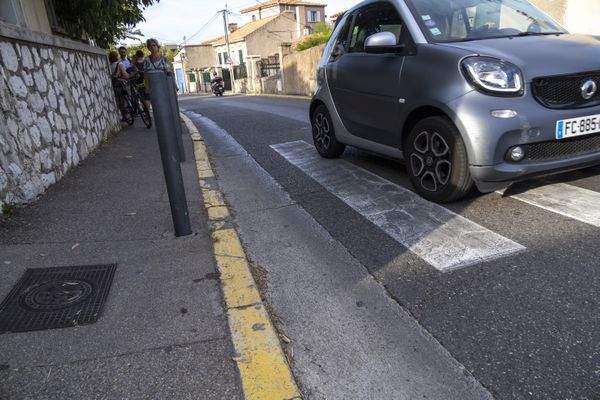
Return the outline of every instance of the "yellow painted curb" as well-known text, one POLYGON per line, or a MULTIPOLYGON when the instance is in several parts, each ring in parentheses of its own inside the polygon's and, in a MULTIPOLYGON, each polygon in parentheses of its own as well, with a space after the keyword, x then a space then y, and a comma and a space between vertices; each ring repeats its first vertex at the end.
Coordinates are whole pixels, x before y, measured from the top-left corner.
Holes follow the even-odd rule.
POLYGON ((205 206, 207 210, 217 267, 220 274, 220 278, 227 310, 229 326, 236 355, 234 359, 237 364, 241 379, 245 400, 284 400, 301 399, 301 394, 296 384, 269 316, 261 299, 249 267, 246 256, 236 231, 231 226, 231 217, 217 183, 202 138, 190 119, 182 113, 181 115, 194 141, 194 150, 199 178, 205 206))

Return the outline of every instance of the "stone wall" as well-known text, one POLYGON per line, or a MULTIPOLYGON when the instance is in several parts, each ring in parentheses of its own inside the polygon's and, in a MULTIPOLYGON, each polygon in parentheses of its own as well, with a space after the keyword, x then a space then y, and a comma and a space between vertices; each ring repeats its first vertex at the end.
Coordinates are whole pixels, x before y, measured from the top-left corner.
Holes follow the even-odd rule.
POLYGON ((5 24, 0 23, 0 109, 0 214, 3 205, 25 203, 33 200, 80 162, 111 133, 120 130, 120 124, 110 79, 106 54, 103 50, 75 42, 5 24))
POLYGON ((306 50, 289 54, 283 57, 282 69, 284 85, 284 90, 285 94, 311 96, 316 91, 317 85, 317 66, 323 54, 324 49, 326 45, 321 45, 306 50))
POLYGON ((269 94, 282 94, 281 85, 281 79, 280 75, 271 76, 260 78, 261 85, 262 89, 262 93, 269 94))

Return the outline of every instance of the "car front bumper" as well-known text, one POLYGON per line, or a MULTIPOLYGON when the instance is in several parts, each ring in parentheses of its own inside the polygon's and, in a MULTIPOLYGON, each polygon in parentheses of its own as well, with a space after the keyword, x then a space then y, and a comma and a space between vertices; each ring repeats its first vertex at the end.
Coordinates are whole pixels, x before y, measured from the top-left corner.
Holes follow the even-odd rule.
POLYGON ((561 155, 561 141, 556 139, 556 129, 557 121, 561 120, 600 114, 600 106, 579 109, 559 110, 545 108, 534 100, 530 93, 520 97, 494 97, 473 91, 447 104, 467 148, 471 174, 479 189, 483 191, 488 191, 505 186, 513 182, 536 176, 583 168, 600 164, 600 147, 573 153, 565 152, 561 155), (513 146, 532 147, 543 143, 551 143, 559 152, 546 158, 538 154, 537 158, 528 158, 527 153, 524 160, 517 162, 509 161, 506 154, 513 146), (513 110, 518 114, 512 118, 498 118, 491 115, 492 110, 513 110))

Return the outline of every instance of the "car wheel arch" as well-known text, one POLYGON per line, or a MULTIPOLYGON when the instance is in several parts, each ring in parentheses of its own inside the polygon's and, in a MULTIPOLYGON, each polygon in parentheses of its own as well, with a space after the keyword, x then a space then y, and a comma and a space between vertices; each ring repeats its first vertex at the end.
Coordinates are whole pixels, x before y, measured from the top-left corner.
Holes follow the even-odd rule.
POLYGON ((430 106, 423 106, 412 110, 407 117, 402 128, 402 133, 400 145, 402 151, 406 146, 406 141, 409 134, 417 123, 426 118, 434 116, 442 116, 449 117, 446 113, 440 109, 436 107, 430 106))
POLYGON ((407 139, 409 134, 415 125, 423 119, 435 116, 440 116, 448 118, 455 126, 460 134, 467 150, 467 155, 470 156, 472 149, 471 143, 468 137, 465 133, 465 128, 457 117, 449 110, 434 106, 420 106, 422 107, 415 108, 407 117, 401 131, 400 150, 404 151, 406 139, 407 139))
POLYGON ((309 111, 309 116, 311 119, 313 114, 315 110, 315 109, 321 105, 325 105, 325 104, 322 100, 318 99, 313 99, 315 100, 311 101, 309 111))

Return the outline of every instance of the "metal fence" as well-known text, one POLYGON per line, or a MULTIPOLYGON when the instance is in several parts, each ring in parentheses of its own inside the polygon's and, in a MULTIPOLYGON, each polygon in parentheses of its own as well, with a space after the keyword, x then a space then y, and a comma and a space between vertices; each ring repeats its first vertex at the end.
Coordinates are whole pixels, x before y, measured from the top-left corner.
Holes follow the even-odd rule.
POLYGON ((261 77, 266 77, 278 75, 280 72, 280 64, 278 63, 269 63, 261 62, 261 77))
POLYGON ((247 70, 247 65, 245 64, 241 64, 237 66, 233 66, 235 79, 244 79, 248 77, 247 70))

